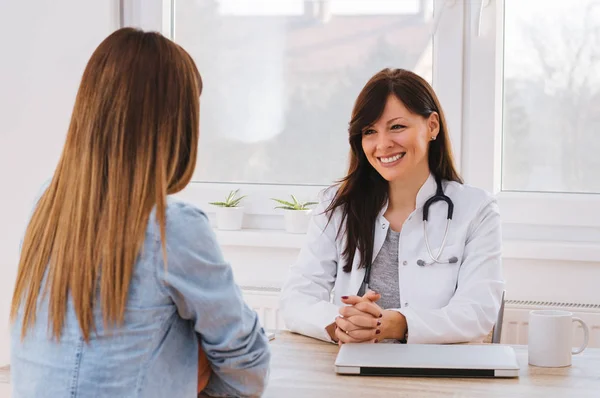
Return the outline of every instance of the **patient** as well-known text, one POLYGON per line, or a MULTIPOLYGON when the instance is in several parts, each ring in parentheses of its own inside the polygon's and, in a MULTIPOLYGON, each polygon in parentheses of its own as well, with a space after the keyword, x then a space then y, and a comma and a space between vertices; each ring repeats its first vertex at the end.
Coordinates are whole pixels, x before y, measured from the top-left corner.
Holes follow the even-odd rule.
POLYGON ((37 201, 24 237, 11 313, 12 327, 11 371, 14 397, 78 397, 193 397, 200 391, 207 396, 259 396, 265 388, 270 358, 269 344, 255 313, 244 302, 239 288, 235 285, 230 266, 225 262, 205 214, 201 210, 167 197, 186 188, 194 172, 199 134, 199 99, 203 83, 192 59, 183 49, 160 35, 126 28, 111 34, 94 52, 83 74, 63 152, 52 179, 37 201))

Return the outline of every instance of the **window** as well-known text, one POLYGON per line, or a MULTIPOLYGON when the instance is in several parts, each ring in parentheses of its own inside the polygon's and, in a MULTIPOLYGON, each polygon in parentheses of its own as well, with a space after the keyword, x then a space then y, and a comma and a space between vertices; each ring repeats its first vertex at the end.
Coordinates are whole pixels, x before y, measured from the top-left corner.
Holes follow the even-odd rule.
POLYGON ((505 239, 586 242, 598 242, 597 229, 600 225, 600 186, 597 157, 593 155, 600 149, 600 135, 591 133, 598 125, 600 113, 592 105, 599 100, 596 88, 600 76, 594 49, 598 49, 598 41, 600 9, 592 5, 599 3, 585 0, 566 3, 559 1, 528 1, 506 0, 467 3, 467 24, 465 28, 465 88, 463 146, 463 174, 468 182, 497 194, 503 221, 505 239))
POLYGON ((195 177, 183 196, 210 211, 208 203, 239 187, 246 195, 247 228, 281 228, 281 214, 274 210, 270 197, 294 194, 304 200, 313 200, 317 192, 345 174, 348 151, 347 127, 353 102, 366 80, 383 67, 406 67, 415 71, 431 81, 445 110, 455 157, 462 175, 468 183, 485 189, 497 195, 503 219, 505 239, 549 240, 597 242, 600 219, 600 137, 600 49, 600 1, 527 0, 465 1, 441 0, 194 0, 144 0, 144 14, 153 3, 158 11, 147 28, 162 30, 192 53, 206 82, 202 100, 200 153, 195 177))
POLYGON ((347 128, 354 100, 369 78, 384 67, 401 67, 413 70, 431 82, 433 77, 433 48, 431 34, 433 19, 433 0, 374 1, 228 0, 200 0, 175 2, 174 25, 175 40, 190 52, 203 76, 205 83, 202 99, 200 151, 194 181, 198 182, 326 186, 344 176, 347 167, 348 143, 347 128))
POLYGON ((504 79, 502 147, 502 191, 566 192, 575 193, 600 193, 600 1, 582 0, 566 2, 562 0, 506 0, 504 14, 504 79))

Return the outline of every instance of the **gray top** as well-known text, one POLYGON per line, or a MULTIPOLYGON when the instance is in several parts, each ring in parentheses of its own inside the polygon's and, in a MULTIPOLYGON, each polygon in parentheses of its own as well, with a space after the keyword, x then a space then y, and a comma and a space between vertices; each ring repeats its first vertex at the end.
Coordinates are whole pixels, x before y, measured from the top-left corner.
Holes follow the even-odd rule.
POLYGON ((398 253, 400 232, 396 232, 389 228, 384 242, 376 258, 372 265, 369 286, 371 290, 381 294, 381 298, 377 303, 382 309, 400 308, 399 276, 398 263, 398 253))

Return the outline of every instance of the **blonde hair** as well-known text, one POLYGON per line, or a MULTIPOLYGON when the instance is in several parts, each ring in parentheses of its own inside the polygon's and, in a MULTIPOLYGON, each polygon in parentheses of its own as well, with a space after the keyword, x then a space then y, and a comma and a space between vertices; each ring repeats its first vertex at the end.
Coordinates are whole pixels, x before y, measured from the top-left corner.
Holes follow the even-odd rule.
POLYGON ((202 81, 193 60, 182 48, 159 34, 124 28, 113 33, 99 45, 86 66, 77 95, 62 155, 49 186, 37 204, 25 234, 12 303, 11 318, 13 323, 19 311, 23 310, 22 338, 36 321, 38 296, 42 293, 42 285, 45 277, 44 294, 48 294, 49 325, 55 338, 61 337, 70 294, 80 328, 86 341, 95 329, 94 308, 100 304, 105 327, 117 325, 123 322, 133 269, 143 244, 149 216, 155 206, 161 236, 163 255, 166 262, 165 224, 167 195, 181 191, 191 180, 196 161, 199 130, 199 99, 202 88, 202 81), (98 285, 100 303, 96 302, 98 285))

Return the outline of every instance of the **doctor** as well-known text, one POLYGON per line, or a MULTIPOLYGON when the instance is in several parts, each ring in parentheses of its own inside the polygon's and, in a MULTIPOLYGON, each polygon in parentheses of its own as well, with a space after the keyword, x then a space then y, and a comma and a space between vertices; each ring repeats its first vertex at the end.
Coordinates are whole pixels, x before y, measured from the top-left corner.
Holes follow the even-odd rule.
POLYGON ((444 114, 434 91, 426 81, 412 72, 400 69, 384 69, 370 79, 356 100, 349 127, 350 160, 348 174, 339 184, 324 191, 312 218, 306 242, 283 287, 280 301, 283 318, 288 328, 295 332, 326 341, 345 343, 371 342, 444 343, 466 342, 481 339, 493 328, 499 309, 504 285, 501 262, 501 225, 498 207, 494 198, 485 191, 463 184, 455 168, 444 114))

